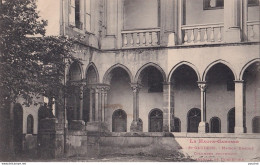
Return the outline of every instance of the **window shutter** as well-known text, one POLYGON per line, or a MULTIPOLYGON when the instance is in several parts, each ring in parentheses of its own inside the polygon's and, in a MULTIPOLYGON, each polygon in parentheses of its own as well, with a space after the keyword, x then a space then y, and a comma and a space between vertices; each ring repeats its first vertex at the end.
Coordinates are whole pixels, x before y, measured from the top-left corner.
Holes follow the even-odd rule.
POLYGON ((85 13, 85 27, 86 31, 90 32, 91 30, 90 26, 91 24, 91 2, 90 1, 92 0, 85 0, 86 7, 85 10, 86 8, 85 13))
POLYGON ((75 26, 75 0, 70 0, 70 6, 69 17, 69 21, 70 25, 75 26))

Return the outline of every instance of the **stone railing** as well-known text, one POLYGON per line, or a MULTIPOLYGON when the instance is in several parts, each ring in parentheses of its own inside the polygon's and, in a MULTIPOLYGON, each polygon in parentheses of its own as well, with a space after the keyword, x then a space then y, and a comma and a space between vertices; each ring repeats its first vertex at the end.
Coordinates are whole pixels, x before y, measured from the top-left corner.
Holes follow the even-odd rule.
POLYGON ((248 41, 260 41, 259 37, 260 37, 259 35, 260 21, 248 21, 247 24, 247 37, 248 41))
POLYGON ((125 48, 130 48, 147 47, 153 47, 161 45, 160 44, 159 38, 160 40, 160 28, 151 28, 153 29, 149 29, 131 30, 125 30, 121 32, 122 36, 122 47, 125 48))
POLYGON ((216 24, 212 24, 194 25, 183 25, 181 29, 182 29, 183 39, 183 44, 189 45, 200 44, 206 44, 219 43, 223 42, 224 23, 218 23, 216 24))

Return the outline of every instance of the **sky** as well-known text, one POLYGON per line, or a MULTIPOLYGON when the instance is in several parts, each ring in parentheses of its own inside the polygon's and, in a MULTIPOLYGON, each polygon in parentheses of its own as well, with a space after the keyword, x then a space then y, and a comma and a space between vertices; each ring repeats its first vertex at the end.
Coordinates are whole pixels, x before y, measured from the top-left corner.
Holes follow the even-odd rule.
POLYGON ((40 13, 40 15, 43 19, 48 20, 48 25, 46 28, 46 34, 47 36, 52 35, 59 35, 59 31, 60 7, 60 0, 37 0, 37 6, 38 10, 40 13))

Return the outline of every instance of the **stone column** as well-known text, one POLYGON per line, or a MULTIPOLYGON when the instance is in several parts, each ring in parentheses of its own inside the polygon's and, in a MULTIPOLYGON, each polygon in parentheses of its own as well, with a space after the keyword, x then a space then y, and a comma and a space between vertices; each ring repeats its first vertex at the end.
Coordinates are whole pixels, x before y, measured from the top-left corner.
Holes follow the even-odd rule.
POLYGON ((225 0, 224 3, 224 18, 225 36, 225 42, 240 42, 241 40, 241 31, 240 27, 241 9, 241 0, 225 0))
POLYGON ((141 132, 142 130, 142 123, 140 123, 139 118, 139 92, 141 88, 140 84, 136 83, 132 83, 134 84, 131 84, 131 87, 133 91, 133 120, 131 124, 130 130, 132 131, 130 132, 141 132))
POLYGON ((101 121, 104 122, 105 120, 105 89, 106 88, 102 87, 101 94, 101 100, 102 104, 101 107, 101 121))
POLYGON ((244 125, 244 84, 243 80, 241 81, 234 81, 235 83, 235 133, 244 133, 246 129, 246 127, 244 125))
POLYGON ((98 121, 101 122, 102 120, 102 92, 103 88, 99 86, 98 89, 98 121))
POLYGON ((97 88, 93 89, 95 90, 95 121, 98 121, 99 117, 98 119, 99 116, 99 112, 98 114, 99 108, 99 89, 97 88))
POLYGON ((89 95, 90 99, 89 110, 90 110, 89 117, 89 122, 92 122, 94 120, 93 117, 93 97, 92 99, 93 93, 93 89, 91 88, 89 89, 90 93, 90 97, 89 95))
POLYGON ((178 44, 182 44, 182 33, 181 26, 182 26, 184 21, 183 16, 184 18, 183 9, 183 0, 178 0, 178 18, 177 16, 178 20, 178 44))
POLYGON ((201 91, 201 122, 199 123, 198 132, 201 133, 206 133, 208 130, 208 123, 206 121, 206 91, 207 85, 205 81, 201 81, 203 82, 198 82, 198 85, 201 91))
POLYGON ((102 97, 102 122, 105 122, 105 115, 107 108, 107 92, 109 89, 109 87, 105 87, 103 88, 102 97))
POLYGON ((84 90, 84 86, 82 85, 80 85, 80 97, 79 95, 80 103, 79 118, 79 120, 83 120, 83 105, 84 101, 83 98, 84 90))
POLYGON ((243 36, 242 34, 243 41, 247 41, 248 40, 247 33, 248 28, 247 28, 248 12, 248 0, 242 0, 242 19, 241 17, 242 23, 242 32, 243 36))
POLYGON ((168 132, 172 131, 170 129, 171 124, 170 123, 171 120, 170 103, 171 88, 170 83, 164 83, 163 86, 163 131, 168 132))

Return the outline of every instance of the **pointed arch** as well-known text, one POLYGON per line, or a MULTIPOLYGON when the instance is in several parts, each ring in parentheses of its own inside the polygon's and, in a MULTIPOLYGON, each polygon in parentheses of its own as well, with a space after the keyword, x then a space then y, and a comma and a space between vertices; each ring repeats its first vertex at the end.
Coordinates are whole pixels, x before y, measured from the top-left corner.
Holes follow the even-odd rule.
POLYGON ((250 61, 242 67, 242 69, 239 74, 239 80, 243 80, 244 73, 247 68, 253 64, 259 62, 260 64, 260 58, 255 58, 257 59, 254 59, 250 61))
POLYGON ((226 61, 220 59, 218 60, 217 60, 213 62, 208 65, 203 73, 202 77, 202 81, 206 81, 206 77, 209 70, 217 64, 223 64, 229 68, 232 72, 234 77, 234 80, 237 80, 237 76, 235 71, 232 65, 226 61))
POLYGON ((112 77, 111 73, 113 70, 113 69, 117 68, 121 68, 127 72, 130 79, 131 83, 133 82, 133 77, 131 72, 127 67, 123 65, 118 63, 119 64, 116 64, 109 68, 106 72, 103 77, 103 83, 107 84, 111 84, 110 83, 112 77))
POLYGON ((170 82, 171 80, 172 75, 176 70, 177 69, 182 66, 185 65, 191 68, 192 69, 193 69, 197 76, 198 81, 201 81, 201 77, 197 68, 194 64, 191 63, 186 61, 181 61, 183 62, 180 62, 173 67, 170 72, 167 78, 167 82, 170 82))
POLYGON ((155 108, 151 110, 148 115, 149 122, 148 125, 149 132, 162 132, 163 130, 163 111, 161 109, 155 108))
POLYGON ((164 83, 165 81, 166 83, 166 75, 163 69, 157 64, 151 62, 149 63, 148 63, 142 66, 137 72, 134 79, 134 82, 137 83, 139 79, 140 75, 145 68, 146 70, 146 68, 151 66, 154 67, 159 70, 162 75, 164 83))
POLYGON ((69 66, 67 74, 67 80, 69 81, 73 79, 75 79, 71 77, 72 71, 74 69, 78 69, 80 73, 77 74, 79 74, 77 78, 74 80, 82 80, 84 78, 83 67, 82 68, 83 64, 82 63, 78 61, 73 61, 75 62, 72 62, 69 66))
POLYGON ((95 64, 93 62, 89 63, 89 64, 86 69, 85 73, 85 77, 86 81, 87 79, 88 74, 87 76, 89 69, 93 68, 95 72, 96 78, 97 83, 101 82, 100 81, 99 73, 97 68, 95 64))
POLYGON ((112 132, 127 132, 127 114, 124 110, 120 109, 116 110, 115 110, 112 115, 112 132))

